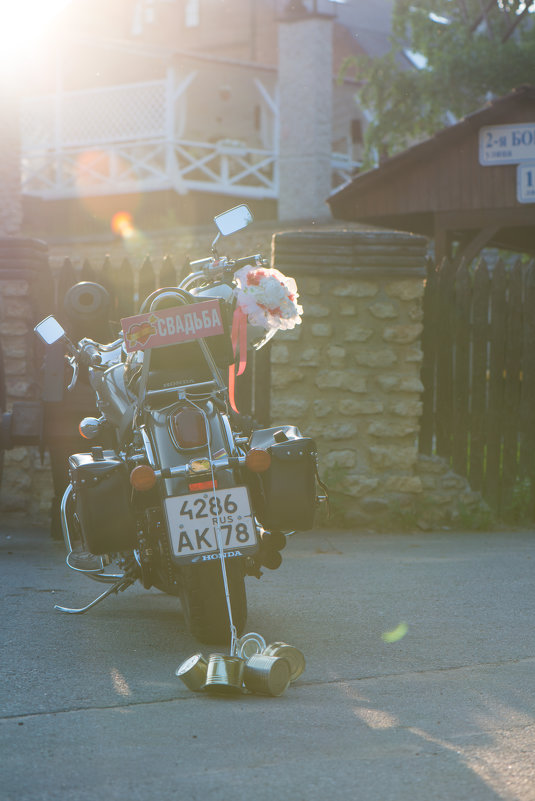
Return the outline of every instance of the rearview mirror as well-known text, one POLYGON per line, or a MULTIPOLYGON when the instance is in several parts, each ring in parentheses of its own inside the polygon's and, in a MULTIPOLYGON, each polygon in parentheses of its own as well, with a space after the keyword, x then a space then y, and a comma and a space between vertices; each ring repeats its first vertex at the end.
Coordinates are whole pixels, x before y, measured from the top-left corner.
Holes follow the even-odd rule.
POLYGON ((48 345, 51 345, 57 342, 61 339, 66 336, 66 333, 58 321, 52 316, 48 316, 35 326, 34 330, 44 343, 48 345))
POLYGON ((224 236, 234 233, 242 229, 253 222, 253 217, 247 205, 241 204, 215 217, 214 221, 220 233, 224 236))

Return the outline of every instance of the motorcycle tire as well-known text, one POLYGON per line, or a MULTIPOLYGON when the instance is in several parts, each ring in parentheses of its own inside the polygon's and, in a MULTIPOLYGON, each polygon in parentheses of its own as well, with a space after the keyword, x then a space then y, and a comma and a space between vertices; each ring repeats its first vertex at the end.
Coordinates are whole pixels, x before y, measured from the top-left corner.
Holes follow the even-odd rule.
MULTIPOLYGON (((180 580, 181 592, 181 601, 184 617, 190 633, 200 642, 214 644, 228 644, 230 640, 230 631, 228 611, 220 562, 214 560, 208 564, 182 566, 180 580)), ((227 576, 231 603, 233 622, 239 636, 244 631, 247 615, 247 604, 243 565, 241 559, 226 560, 227 576)))

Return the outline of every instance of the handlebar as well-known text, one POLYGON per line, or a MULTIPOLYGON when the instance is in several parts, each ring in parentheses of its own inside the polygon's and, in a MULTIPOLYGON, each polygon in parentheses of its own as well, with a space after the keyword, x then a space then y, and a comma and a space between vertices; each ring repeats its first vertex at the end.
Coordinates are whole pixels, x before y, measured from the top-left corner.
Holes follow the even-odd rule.
POLYGON ((101 365, 102 359, 98 344, 91 340, 82 338, 76 347, 71 342, 69 348, 71 355, 67 357, 73 371, 72 378, 66 390, 71 391, 75 386, 78 379, 80 366, 87 367, 97 367, 101 365))
POLYGON ((222 266, 226 266, 228 260, 224 257, 220 258, 212 256, 190 262, 189 261, 189 266, 192 271, 200 271, 212 268, 216 265, 219 269, 222 266))
POLYGON ((241 267, 251 263, 255 263, 262 260, 262 254, 254 254, 237 259, 228 259, 225 257, 209 257, 193 261, 189 265, 193 273, 197 271, 210 274, 221 271, 226 271, 233 272, 241 267))
POLYGON ((254 264, 263 260, 262 254, 255 254, 249 256, 234 260, 233 263, 233 270, 235 271, 240 268, 249 264, 254 264))
POLYGON ((90 367, 91 366, 97 366, 101 364, 102 358, 99 349, 95 343, 90 340, 83 339, 79 344, 78 360, 82 365, 90 367))
POLYGON ((188 290, 197 283, 212 280, 227 278, 232 278, 233 274, 240 268, 249 264, 265 264, 267 263, 261 254, 253 254, 248 256, 232 260, 222 257, 213 256, 191 262, 189 266, 192 271, 182 280, 179 286, 180 289, 188 290))

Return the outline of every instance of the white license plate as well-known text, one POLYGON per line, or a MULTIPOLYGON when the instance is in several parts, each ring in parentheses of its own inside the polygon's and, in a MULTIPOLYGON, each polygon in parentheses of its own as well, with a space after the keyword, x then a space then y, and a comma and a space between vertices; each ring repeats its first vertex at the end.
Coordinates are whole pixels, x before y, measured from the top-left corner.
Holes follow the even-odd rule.
POLYGON ((244 486, 225 489, 212 490, 168 498, 164 500, 167 517, 173 556, 192 562, 206 561, 219 556, 218 530, 226 558, 242 555, 243 550, 249 551, 257 545, 257 535, 247 490, 244 486))

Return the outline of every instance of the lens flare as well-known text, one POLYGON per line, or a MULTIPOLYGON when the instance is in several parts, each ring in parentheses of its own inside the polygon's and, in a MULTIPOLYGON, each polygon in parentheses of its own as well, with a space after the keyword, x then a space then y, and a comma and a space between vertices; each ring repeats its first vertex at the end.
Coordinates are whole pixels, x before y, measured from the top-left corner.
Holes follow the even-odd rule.
POLYGON ((77 156, 75 166, 75 178, 77 187, 81 194, 95 188, 99 187, 106 176, 109 176, 111 168, 110 163, 110 156, 106 151, 100 150, 87 150, 77 156))
POLYGON ((135 229, 132 216, 129 212, 121 211, 114 214, 111 220, 111 226, 113 233, 125 239, 132 238, 135 234, 135 229))
POLYGON ((387 643, 391 643, 396 642, 400 640, 407 634, 408 630, 408 626, 405 622, 401 622, 397 627, 389 631, 385 632, 381 635, 382 640, 387 643))

